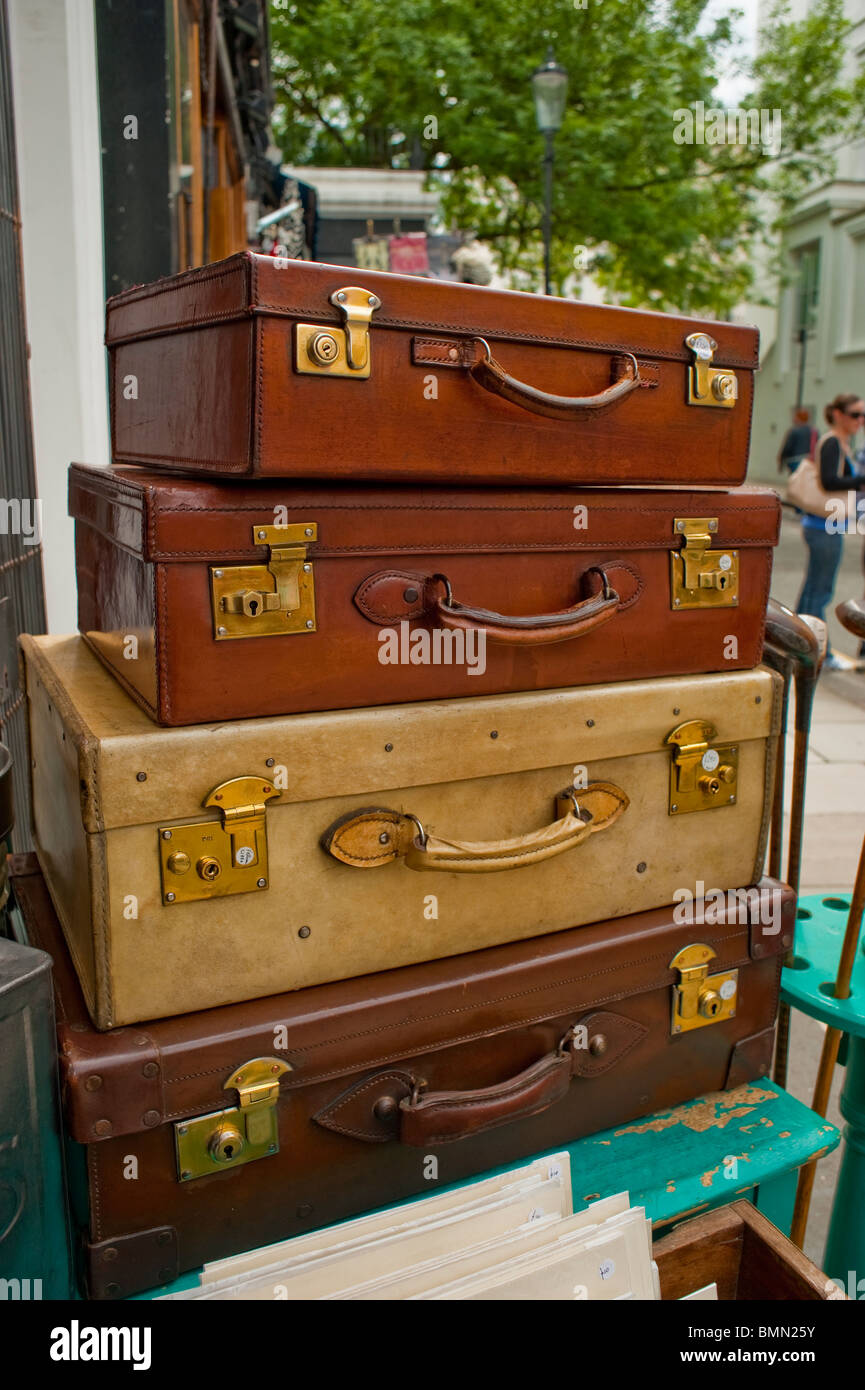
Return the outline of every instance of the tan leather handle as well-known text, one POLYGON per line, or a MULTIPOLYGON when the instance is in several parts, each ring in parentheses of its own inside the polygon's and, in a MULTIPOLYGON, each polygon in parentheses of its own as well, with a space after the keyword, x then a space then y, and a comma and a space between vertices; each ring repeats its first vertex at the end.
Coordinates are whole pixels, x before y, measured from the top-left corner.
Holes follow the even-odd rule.
POLYGON ((489 872, 520 868, 543 861, 578 846, 593 834, 611 827, 630 803, 626 793, 612 784, 598 782, 578 794, 566 792, 556 800, 557 819, 541 829, 516 838, 487 842, 462 842, 428 834, 416 816, 384 808, 371 808, 350 813, 333 824, 322 837, 322 847, 339 861, 358 868, 376 868, 402 857, 407 867, 418 871, 489 872))
POLYGON ((422 1147, 451 1141, 542 1112, 566 1096, 571 1082, 572 1066, 570 1053, 561 1047, 521 1073, 497 1085, 473 1091, 437 1092, 426 1095, 416 1093, 399 1103, 399 1139, 404 1144, 422 1147))
POLYGON ((516 645, 550 644, 585 635, 612 619, 620 608, 620 596, 611 588, 603 570, 594 567, 586 572, 600 576, 602 586, 599 592, 566 610, 551 614, 522 616, 504 615, 493 611, 462 604, 454 600, 450 584, 445 575, 434 575, 431 580, 442 582, 446 592, 434 601, 434 614, 439 624, 450 629, 483 630, 488 640, 516 645))
POLYGON ((569 419, 584 412, 602 410, 623 399, 642 384, 637 359, 630 354, 623 354, 632 365, 633 374, 622 378, 609 387, 593 396, 583 397, 565 397, 551 394, 514 378, 493 358, 488 343, 480 337, 478 341, 484 349, 484 355, 470 367, 470 375, 484 389, 532 413, 555 419, 569 419))

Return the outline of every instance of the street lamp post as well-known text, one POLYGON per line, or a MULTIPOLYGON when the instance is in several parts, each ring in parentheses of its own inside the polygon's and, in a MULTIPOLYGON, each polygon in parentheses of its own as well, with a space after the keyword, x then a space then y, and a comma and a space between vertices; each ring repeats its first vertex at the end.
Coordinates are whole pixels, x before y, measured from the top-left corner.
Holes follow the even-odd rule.
POLYGON ((543 223, 545 292, 548 296, 552 293, 551 276, 552 192, 553 186, 554 138, 562 123, 566 102, 568 79, 567 71, 555 61, 552 46, 548 50, 547 60, 533 72, 531 80, 538 128, 544 136, 545 149, 544 158, 544 218, 543 223))

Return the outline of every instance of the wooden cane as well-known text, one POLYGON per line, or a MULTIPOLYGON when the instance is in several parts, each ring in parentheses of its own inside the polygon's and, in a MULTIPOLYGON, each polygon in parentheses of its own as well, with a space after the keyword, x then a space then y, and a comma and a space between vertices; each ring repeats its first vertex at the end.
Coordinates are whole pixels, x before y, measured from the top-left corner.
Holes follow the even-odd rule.
MULTIPOLYGON (((863 841, 834 988, 834 998, 845 999, 850 998, 850 983, 855 962, 865 903, 865 839, 863 841)), ((816 1079, 811 1108, 823 1118, 826 1114, 843 1031, 829 1026, 825 1035, 816 1079)), ((790 1238, 801 1248, 804 1243, 816 1170, 816 1160, 802 1167, 799 1176, 790 1238)), ((856 600, 850 600, 836 607, 836 615, 845 627, 861 640, 865 640, 865 605, 856 600)))

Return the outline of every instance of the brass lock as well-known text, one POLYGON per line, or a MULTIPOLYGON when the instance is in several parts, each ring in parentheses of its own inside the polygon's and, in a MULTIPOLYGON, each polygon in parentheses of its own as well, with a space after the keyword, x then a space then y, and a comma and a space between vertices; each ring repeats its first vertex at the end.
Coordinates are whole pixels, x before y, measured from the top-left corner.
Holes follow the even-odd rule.
POLYGON ((668 810, 670 814, 680 814, 734 804, 737 798, 738 745, 716 743, 716 728, 706 721, 692 720, 679 725, 667 736, 666 743, 672 750, 668 810))
POLYGON ((215 641, 253 637, 302 634, 316 631, 313 561, 308 556, 309 545, 317 539, 317 523, 309 522, 280 526, 261 524, 252 527, 252 545, 267 547, 268 563, 230 567, 212 566, 210 570, 213 629, 215 641))
POLYGON ((246 776, 232 779, 215 787, 203 801, 205 808, 219 810, 221 820, 159 827, 162 902, 167 905, 266 889, 269 883, 266 820, 266 803, 281 794, 272 784, 259 777, 246 776), (194 862, 195 874, 188 872, 194 862))
POLYGON ((258 1057, 240 1066, 224 1084, 223 1090, 236 1090, 239 1105, 193 1119, 176 1123, 174 1127, 178 1177, 181 1182, 186 1182, 229 1167, 236 1167, 276 1153, 279 1149, 277 1114, 280 1077, 293 1069, 287 1062, 275 1057, 258 1057))
POLYGON ((670 551, 671 579, 671 606, 674 612, 697 608, 725 608, 738 606, 739 582, 739 552, 735 549, 712 549, 712 540, 718 529, 718 518, 678 518, 674 519, 674 533, 683 539, 682 549, 670 551))
POLYGON ((223 1124, 214 1130, 208 1141, 208 1151, 213 1159, 220 1163, 231 1163, 234 1159, 238 1158, 246 1146, 244 1137, 236 1126, 231 1124, 223 1124))
POLYGON ((680 981, 673 988, 671 1031, 674 1035, 693 1030, 735 1016, 736 1012, 738 983, 738 969, 709 975, 708 964, 717 955, 707 944, 695 943, 680 950, 670 963, 669 968, 678 972, 680 981))
POLYGON ((369 329, 373 313, 381 307, 381 300, 373 292, 357 286, 344 286, 330 293, 329 300, 339 311, 343 319, 344 327, 327 328, 320 325, 301 323, 296 326, 294 366, 298 373, 365 379, 369 378, 371 367, 370 336, 369 329))
POLYGON ((721 408, 734 408, 738 397, 738 383, 735 373, 712 366, 713 357, 718 345, 716 341, 703 331, 688 335, 684 341, 695 357, 688 371, 688 404, 721 408))

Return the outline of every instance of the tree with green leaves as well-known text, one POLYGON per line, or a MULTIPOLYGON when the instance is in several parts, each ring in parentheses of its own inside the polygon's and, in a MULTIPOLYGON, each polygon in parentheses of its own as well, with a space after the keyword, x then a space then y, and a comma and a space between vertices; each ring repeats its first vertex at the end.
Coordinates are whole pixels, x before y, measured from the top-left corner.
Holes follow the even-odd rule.
POLYGON ((553 217, 553 272, 559 290, 577 268, 587 269, 619 302, 723 315, 749 294, 753 271, 747 250, 757 236, 765 236, 813 178, 831 172, 832 148, 865 128, 865 78, 846 85, 841 75, 847 33, 842 0, 816 0, 805 18, 795 23, 782 0, 769 14, 749 77, 752 92, 742 106, 782 114, 781 157, 765 143, 699 143, 682 138, 682 111, 717 107, 716 82, 736 52, 735 14, 709 20, 706 0, 541 0, 537 7, 496 0, 273 0, 271 14, 277 137, 290 164, 423 168, 440 195, 445 223, 474 232, 494 247, 500 265, 518 287, 537 288, 541 268, 542 138, 536 126, 529 78, 551 45, 569 75, 568 103, 557 141, 553 217))

